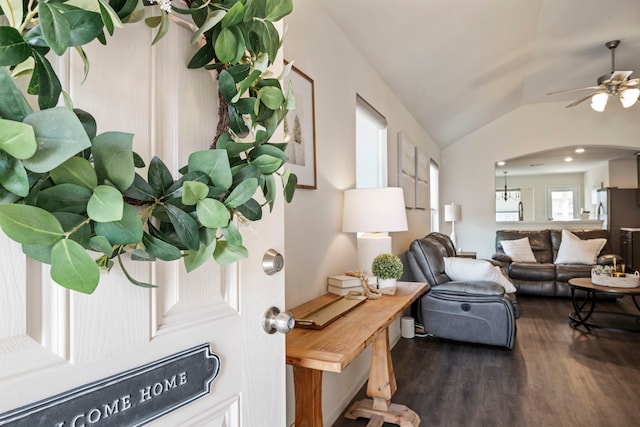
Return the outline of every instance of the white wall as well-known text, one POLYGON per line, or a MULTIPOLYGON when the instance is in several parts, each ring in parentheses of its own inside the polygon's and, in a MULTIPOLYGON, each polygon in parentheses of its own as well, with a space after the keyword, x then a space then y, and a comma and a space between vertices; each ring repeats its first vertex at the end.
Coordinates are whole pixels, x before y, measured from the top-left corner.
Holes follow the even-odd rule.
MULTIPOLYGON (((397 133, 401 131, 413 143, 439 163, 440 159, 438 148, 386 85, 382 77, 375 73, 316 0, 295 1, 293 14, 284 20, 288 30, 284 48, 285 58, 314 80, 315 98, 317 190, 298 190, 292 203, 285 208, 286 248, 285 258, 286 280, 286 307, 290 308, 326 292, 326 276, 356 269, 356 235, 341 232, 343 191, 355 187, 355 117, 356 93, 361 96, 385 116, 388 122, 388 138, 389 186, 397 186, 397 133)), ((341 374, 324 374, 323 409, 325 425, 331 425, 365 381, 368 374, 370 355, 368 350, 341 374)), ((429 211, 408 211, 409 232, 393 233, 393 253, 399 253, 405 250, 413 239, 423 236, 429 232, 429 211)), ((294 407, 293 388, 289 369, 287 401, 288 425, 293 422, 294 407)), ((399 329, 396 323, 391 333, 394 340, 399 336, 399 329)))
POLYGON ((456 224, 456 232, 461 246, 468 250, 475 250, 480 258, 488 258, 494 253, 495 230, 499 229, 494 214, 495 163, 500 160, 524 155, 557 147, 579 145, 606 145, 639 148, 638 135, 640 131, 640 122, 637 118, 639 106, 625 110, 613 103, 602 113, 596 113, 585 104, 569 109, 564 109, 565 101, 523 106, 511 112, 443 149, 441 155, 441 168, 443 200, 453 199, 463 205, 463 220, 456 224))

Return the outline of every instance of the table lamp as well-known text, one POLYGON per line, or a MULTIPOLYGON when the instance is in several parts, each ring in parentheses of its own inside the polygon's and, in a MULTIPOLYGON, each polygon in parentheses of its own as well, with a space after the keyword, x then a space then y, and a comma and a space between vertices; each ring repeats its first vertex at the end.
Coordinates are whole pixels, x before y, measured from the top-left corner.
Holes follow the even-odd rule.
POLYGON ((455 231, 455 222, 461 220, 461 205, 453 203, 444 206, 444 218, 445 222, 452 222, 452 231, 450 237, 456 250, 458 250, 457 237, 455 231))
POLYGON ((357 232, 358 268, 371 275, 371 265, 374 257, 382 253, 391 253, 391 237, 385 233, 408 230, 403 193, 400 187, 385 187, 383 188, 367 188, 346 190, 344 194, 343 223, 342 232, 357 232))

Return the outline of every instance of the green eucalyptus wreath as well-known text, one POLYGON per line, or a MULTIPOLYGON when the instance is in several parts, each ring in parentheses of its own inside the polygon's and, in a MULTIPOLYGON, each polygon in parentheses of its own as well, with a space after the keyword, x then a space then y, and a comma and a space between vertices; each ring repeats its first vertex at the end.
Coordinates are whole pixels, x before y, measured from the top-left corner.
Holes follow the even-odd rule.
POLYGON ((234 218, 243 221, 260 221, 264 204, 272 208, 276 195, 276 176, 281 177, 285 201, 291 202, 297 182, 296 176, 281 168, 288 160, 284 153, 285 144, 269 142, 277 126, 295 105, 293 92, 285 93, 279 81, 266 72, 281 46, 280 35, 272 23, 292 12, 292 0, 191 0, 180 9, 167 0, 156 0, 153 4, 139 0, 0 0, 0 227, 9 238, 21 244, 24 254, 51 266, 51 278, 63 287, 91 294, 99 284, 100 269, 111 269, 116 258, 131 282, 144 287, 154 286, 134 280, 122 265, 121 254, 130 253, 133 259, 170 261, 182 258, 189 272, 213 257, 218 264, 227 264, 248 257, 234 218), (153 44, 166 34, 170 25, 169 13, 189 15, 197 27, 191 42, 202 45, 186 66, 217 70, 220 114, 216 136, 208 148, 191 154, 176 180, 157 156, 149 162, 146 178, 135 172, 146 164, 132 149, 133 135, 121 132, 97 133, 95 120, 88 112, 74 109, 46 55, 62 55, 72 47, 88 66, 88 60, 82 46, 96 39, 105 46, 116 28, 145 19, 144 6, 153 6, 157 14, 144 20, 149 26, 158 28, 153 44), (33 109, 14 80, 20 76, 30 78, 26 93, 37 96, 38 110, 33 109), (262 204, 253 197, 259 188, 264 199, 262 204), (58 106, 61 96, 66 106, 58 106))

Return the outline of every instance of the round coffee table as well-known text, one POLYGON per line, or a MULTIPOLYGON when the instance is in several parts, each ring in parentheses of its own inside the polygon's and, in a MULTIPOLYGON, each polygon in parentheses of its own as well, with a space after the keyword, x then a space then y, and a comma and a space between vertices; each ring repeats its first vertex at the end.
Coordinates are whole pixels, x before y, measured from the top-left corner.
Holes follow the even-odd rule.
POLYGON ((636 308, 640 311, 640 306, 636 298, 640 293, 640 287, 630 288, 624 288, 596 285, 591 282, 591 278, 575 278, 569 280, 569 283, 574 311, 568 315, 573 328, 577 328, 582 325, 589 331, 593 328, 600 328, 636 332, 640 332, 640 315, 628 313, 612 311, 601 311, 595 310, 597 297, 605 295, 615 297, 630 296, 633 301, 636 308), (577 295, 576 290, 583 291, 582 295, 577 295))

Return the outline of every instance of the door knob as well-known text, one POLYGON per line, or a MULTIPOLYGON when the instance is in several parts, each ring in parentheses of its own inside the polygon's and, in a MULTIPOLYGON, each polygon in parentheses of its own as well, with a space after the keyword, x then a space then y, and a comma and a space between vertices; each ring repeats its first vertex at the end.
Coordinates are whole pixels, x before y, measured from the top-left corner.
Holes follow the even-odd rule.
POLYGON ((276 307, 270 307, 265 313, 263 319, 263 328, 267 333, 272 334, 276 332, 287 334, 295 327, 295 320, 292 314, 288 311, 282 312, 276 307))

